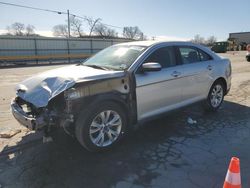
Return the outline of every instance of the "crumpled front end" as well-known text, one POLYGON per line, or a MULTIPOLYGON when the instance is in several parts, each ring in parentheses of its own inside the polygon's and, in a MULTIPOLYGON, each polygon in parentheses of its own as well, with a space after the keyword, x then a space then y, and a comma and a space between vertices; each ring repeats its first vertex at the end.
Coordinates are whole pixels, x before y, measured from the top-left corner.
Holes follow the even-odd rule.
MULTIPOLYGON (((51 129, 60 126, 64 128, 73 123, 72 100, 76 96, 72 96, 82 91, 82 89, 78 89, 74 90, 75 86, 93 82, 106 80, 123 76, 125 72, 117 71, 110 71, 95 69, 84 66, 70 66, 53 70, 32 77, 18 84, 16 88, 17 94, 16 98, 11 102, 11 107, 13 115, 19 123, 32 130, 44 130, 49 133, 51 129), (66 93, 68 97, 64 97, 66 93)), ((93 91, 84 86, 83 89, 89 91, 84 95, 80 95, 80 97, 84 97, 84 96, 98 93, 99 90, 104 91, 103 86, 110 88, 104 84, 99 84, 93 91)))
POLYGON ((16 120, 22 125, 31 130, 38 131, 44 131, 46 137, 52 130, 63 126, 64 130, 66 126, 68 126, 73 123, 73 115, 69 113, 65 110, 67 108, 63 93, 56 97, 51 100, 46 107, 37 107, 31 103, 28 102, 24 100, 20 97, 18 96, 12 100, 11 105, 12 113, 16 120))
POLYGON ((48 105, 49 101, 64 91, 71 87, 75 85, 75 81, 71 79, 67 79, 60 77, 50 77, 42 80, 38 79, 30 79, 25 82, 25 85, 21 83, 21 84, 17 85, 16 90, 19 97, 32 104, 39 108, 40 107, 44 107, 48 105), (28 87, 28 89, 26 85, 30 86, 28 87))
POLYGON ((13 99, 11 103, 11 105, 12 113, 16 120, 22 125, 31 130, 38 130, 42 128, 47 124, 45 116, 38 112, 36 114, 34 110, 31 110, 32 106, 32 105, 27 103, 20 98, 18 97, 14 99, 13 99))

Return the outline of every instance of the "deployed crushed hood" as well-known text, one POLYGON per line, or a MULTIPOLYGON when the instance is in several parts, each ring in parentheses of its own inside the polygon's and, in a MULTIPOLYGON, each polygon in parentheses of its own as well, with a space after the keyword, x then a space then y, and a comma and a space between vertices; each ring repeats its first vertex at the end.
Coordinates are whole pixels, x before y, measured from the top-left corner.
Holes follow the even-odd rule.
POLYGON ((48 102, 53 98, 67 89, 75 85, 76 83, 81 82, 110 78, 123 76, 125 72, 121 71, 110 71, 98 69, 80 65, 75 65, 71 66, 66 66, 62 68, 54 69, 32 77, 25 80, 16 86, 17 95, 26 101, 31 103, 37 107, 43 107, 47 106, 48 102))

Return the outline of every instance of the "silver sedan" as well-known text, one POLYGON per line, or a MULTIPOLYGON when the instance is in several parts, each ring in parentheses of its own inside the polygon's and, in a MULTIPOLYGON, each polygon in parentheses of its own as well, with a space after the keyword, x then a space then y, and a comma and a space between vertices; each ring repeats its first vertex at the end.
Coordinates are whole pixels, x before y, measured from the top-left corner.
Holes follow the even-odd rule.
POLYGON ((77 65, 49 71, 28 79, 24 81, 17 86, 17 97, 13 100, 11 105, 13 114, 18 121, 25 126, 33 130, 44 130, 47 137, 52 126, 60 125, 69 134, 74 135, 85 148, 91 151, 98 151, 111 147, 121 139, 127 133, 129 128, 133 128, 146 120, 153 118, 166 112, 192 104, 196 102, 203 101, 204 105, 207 110, 214 111, 218 110, 222 103, 231 86, 231 65, 229 60, 220 57, 206 47, 186 42, 168 42, 143 41, 137 42, 124 43, 112 46, 103 50, 84 62, 77 65), (24 104, 28 108, 23 108, 24 104), (24 111, 24 109, 29 109, 29 111, 24 111))

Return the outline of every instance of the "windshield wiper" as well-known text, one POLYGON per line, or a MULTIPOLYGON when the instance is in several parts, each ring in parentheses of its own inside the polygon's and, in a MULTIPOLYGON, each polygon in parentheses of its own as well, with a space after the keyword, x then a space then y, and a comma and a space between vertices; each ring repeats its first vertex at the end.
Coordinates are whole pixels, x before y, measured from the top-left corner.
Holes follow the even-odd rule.
POLYGON ((86 66, 98 69, 105 70, 110 70, 107 68, 102 66, 96 65, 86 65, 82 64, 85 66, 86 66))

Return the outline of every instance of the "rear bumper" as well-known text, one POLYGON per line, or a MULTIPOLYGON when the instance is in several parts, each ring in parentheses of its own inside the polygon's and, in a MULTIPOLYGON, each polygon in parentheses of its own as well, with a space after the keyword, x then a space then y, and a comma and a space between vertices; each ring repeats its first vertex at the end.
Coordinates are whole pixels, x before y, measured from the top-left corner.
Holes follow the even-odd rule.
POLYGON ((31 130, 37 130, 45 126, 46 124, 43 118, 41 117, 36 118, 32 117, 24 112, 22 108, 16 102, 14 98, 11 103, 11 107, 12 113, 16 120, 22 125, 31 130))
POLYGON ((227 90, 225 94, 226 96, 228 94, 231 88, 231 74, 230 77, 228 77, 226 81, 227 83, 227 90))

